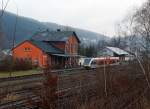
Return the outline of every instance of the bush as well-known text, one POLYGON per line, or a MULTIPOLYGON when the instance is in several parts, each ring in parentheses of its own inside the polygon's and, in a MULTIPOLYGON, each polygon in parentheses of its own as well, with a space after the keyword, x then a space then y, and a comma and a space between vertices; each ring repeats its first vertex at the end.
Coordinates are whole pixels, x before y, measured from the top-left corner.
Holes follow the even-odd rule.
POLYGON ((33 68, 32 63, 30 60, 20 60, 16 59, 13 64, 13 65, 12 69, 14 70, 18 70, 16 71, 21 70, 29 70, 33 68))
POLYGON ((11 58, 6 58, 0 62, 0 71, 14 71, 25 70, 29 70, 33 68, 32 63, 31 61, 27 60, 20 60, 18 59, 14 60, 11 58))
POLYGON ((0 62, 0 70, 3 71, 10 71, 11 69, 12 64, 11 66, 12 62, 12 58, 7 58, 9 57, 6 58, 1 61, 0 62))

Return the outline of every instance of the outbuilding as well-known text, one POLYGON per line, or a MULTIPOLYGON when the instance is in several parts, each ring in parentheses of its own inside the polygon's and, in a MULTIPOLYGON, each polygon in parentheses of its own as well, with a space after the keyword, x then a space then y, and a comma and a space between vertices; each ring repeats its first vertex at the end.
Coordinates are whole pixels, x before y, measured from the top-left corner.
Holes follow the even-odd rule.
POLYGON ((131 55, 126 51, 117 47, 107 47, 109 46, 106 47, 98 52, 98 56, 106 56, 119 57, 120 60, 126 60, 126 57, 129 57, 131 55))

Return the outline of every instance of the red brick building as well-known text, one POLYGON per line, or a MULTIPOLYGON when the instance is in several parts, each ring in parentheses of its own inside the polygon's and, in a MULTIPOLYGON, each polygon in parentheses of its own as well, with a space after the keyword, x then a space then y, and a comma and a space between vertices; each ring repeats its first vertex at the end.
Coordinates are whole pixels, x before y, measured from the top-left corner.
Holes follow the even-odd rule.
POLYGON ((78 37, 75 32, 71 31, 57 31, 53 32, 47 31, 42 31, 44 32, 39 32, 33 35, 31 39, 29 40, 27 40, 19 44, 14 48, 13 49, 13 58, 16 59, 22 59, 22 60, 26 59, 31 60, 33 64, 37 65, 43 68, 49 66, 54 67, 61 68, 69 66, 75 66, 77 65, 78 53, 78 48, 80 41, 78 37))

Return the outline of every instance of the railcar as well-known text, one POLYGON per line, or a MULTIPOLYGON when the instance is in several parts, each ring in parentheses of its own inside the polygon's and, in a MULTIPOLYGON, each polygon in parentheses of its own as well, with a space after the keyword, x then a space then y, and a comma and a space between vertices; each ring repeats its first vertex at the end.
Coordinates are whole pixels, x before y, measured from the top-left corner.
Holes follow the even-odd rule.
POLYGON ((97 58, 85 58, 84 61, 83 65, 85 68, 89 68, 94 69, 99 67, 103 65, 107 65, 114 64, 119 62, 119 57, 99 57, 97 58))

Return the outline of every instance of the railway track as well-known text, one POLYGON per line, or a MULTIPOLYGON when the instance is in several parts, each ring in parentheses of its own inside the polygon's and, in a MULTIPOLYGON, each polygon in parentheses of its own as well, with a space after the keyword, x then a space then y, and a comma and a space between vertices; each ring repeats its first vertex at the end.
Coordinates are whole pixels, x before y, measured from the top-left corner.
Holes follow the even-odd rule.
MULTIPOLYGON (((17 108, 14 109, 32 109, 33 107, 28 104, 28 100, 30 99, 36 102, 38 102, 40 98, 33 92, 36 91, 40 90, 39 85, 41 85, 43 80, 44 80, 44 74, 42 73, 40 74, 36 74, 28 76, 17 77, 7 78, 2 79, 0 83, 0 96, 3 96, 8 94, 12 94, 14 96, 19 96, 20 97, 14 100, 10 101, 9 100, 5 102, 0 102, 0 109, 11 109, 12 106, 17 108), (6 88, 6 91, 3 89, 6 88), (8 89, 10 88, 11 90, 8 89)), ((65 98, 67 103, 67 99, 78 93, 80 93, 80 91, 85 91, 85 88, 90 97, 95 96, 96 96, 95 93, 96 93, 94 87, 97 83, 96 84, 95 80, 97 76, 96 74, 97 70, 93 70, 77 69, 71 69, 67 70, 64 70, 52 71, 52 73, 57 74, 59 78, 57 90, 56 94, 57 93, 62 93, 64 94, 59 96, 58 104, 61 106, 59 107, 63 106, 65 101, 64 102, 65 98)), ((120 98, 116 98, 116 100, 114 95, 114 101, 120 101, 120 98)), ((132 86, 130 86, 129 89, 132 88, 132 86)), ((122 70, 120 67, 119 70, 122 70)), ((127 94, 128 96, 128 91, 127 94)), ((66 108, 61 108, 64 109, 66 108)))
MULTIPOLYGON (((4 101, 6 102, 1 102, 5 100, 1 99, 0 102, 0 109, 10 109, 13 105, 13 107, 17 106, 16 107, 15 109, 18 107, 18 109, 21 109, 21 107, 25 108, 25 105, 30 98, 34 99, 34 101, 38 101, 37 98, 37 96, 30 92, 37 90, 35 91, 40 90, 39 85, 40 84, 42 84, 43 79, 44 81, 44 76, 41 72, 41 74, 36 74, 28 76, 14 77, 10 78, 6 78, 0 79, 0 94, 1 98, 6 97, 10 94, 10 96, 20 96, 17 99, 9 101, 9 100, 4 101)), ((62 86, 57 89, 57 91, 58 93, 63 92, 69 92, 70 94, 72 93, 72 89, 75 89, 80 88, 79 83, 74 82, 76 81, 69 82, 70 80, 69 78, 74 76, 79 75, 82 73, 84 74, 92 72, 91 71, 92 70, 78 69, 73 69, 75 70, 70 69, 68 70, 59 70, 59 72, 57 71, 52 71, 52 73, 58 74, 59 78, 59 86, 62 86), (63 81, 65 82, 62 82, 63 81), (64 84, 66 85, 63 85, 64 84), (68 87, 69 86, 71 87, 68 87)), ((26 108, 29 109, 30 109, 30 107, 26 108)), ((74 78, 77 79, 78 77, 74 78)), ((90 74, 93 75, 92 73, 90 74)))
MULTIPOLYGON (((15 107, 15 109, 21 109, 21 107, 29 106, 28 107, 29 108, 25 107, 28 109, 33 108, 34 107, 30 106, 29 105, 29 100, 33 100, 34 102, 38 102, 40 101, 40 97, 39 97, 35 94, 30 92, 32 91, 29 90, 25 90, 27 91, 23 91, 20 93, 18 93, 24 95, 19 99, 12 101, 8 102, 0 103, 0 109, 11 109, 11 107, 15 107)), ((86 91, 88 92, 88 88, 87 88, 88 86, 90 91, 92 87, 92 86, 96 84, 94 81, 93 83, 87 84, 81 85, 83 86, 79 85, 74 87, 70 87, 65 89, 58 90, 57 93, 59 93, 63 92, 64 94, 57 97, 59 97, 59 101, 61 104, 62 106, 63 101, 66 97, 67 100, 68 97, 72 97, 72 95, 74 95, 81 92, 75 91, 76 90, 77 90, 81 88, 85 88, 87 89, 86 91)))
MULTIPOLYGON (((92 69, 78 68, 74 68, 70 69, 66 69, 56 70, 52 70, 51 73, 57 74, 63 76, 67 76, 79 73, 82 71, 87 71, 87 72, 95 70, 96 69, 92 69)), ((38 78, 44 75, 44 74, 42 71, 41 73, 28 75, 21 76, 13 77, 0 78, 0 83, 8 81, 12 81, 26 79, 38 78)), ((109 65, 104 66, 106 67, 111 66, 118 66, 118 64, 113 64, 109 65)), ((102 65, 97 68, 100 68, 105 67, 102 65)))

